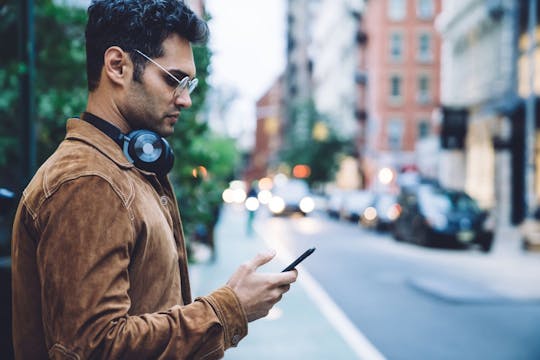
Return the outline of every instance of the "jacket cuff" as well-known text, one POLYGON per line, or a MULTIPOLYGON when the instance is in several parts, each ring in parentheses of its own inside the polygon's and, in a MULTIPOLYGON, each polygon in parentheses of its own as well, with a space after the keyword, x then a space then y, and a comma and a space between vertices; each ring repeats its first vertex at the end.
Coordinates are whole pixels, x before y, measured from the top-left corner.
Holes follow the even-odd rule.
POLYGON ((246 314, 235 292, 228 286, 224 286, 203 298, 210 303, 217 315, 224 329, 224 341, 225 349, 232 347, 236 347, 241 339, 242 339, 248 334, 248 323, 246 314))

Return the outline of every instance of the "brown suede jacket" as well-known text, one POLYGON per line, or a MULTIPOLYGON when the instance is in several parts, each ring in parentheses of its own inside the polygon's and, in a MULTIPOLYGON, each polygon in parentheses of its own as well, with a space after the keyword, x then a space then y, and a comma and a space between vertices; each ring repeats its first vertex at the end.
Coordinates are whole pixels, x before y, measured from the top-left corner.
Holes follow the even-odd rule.
POLYGON ((128 162, 117 144, 90 124, 78 119, 68 119, 66 137, 54 154, 43 164, 24 192, 15 218, 12 243, 13 339, 17 359, 215 359, 223 357, 225 349, 236 345, 247 333, 247 318, 234 292, 227 285, 207 296, 191 300, 185 247, 178 206, 169 180, 159 181, 155 175, 141 171, 128 162))

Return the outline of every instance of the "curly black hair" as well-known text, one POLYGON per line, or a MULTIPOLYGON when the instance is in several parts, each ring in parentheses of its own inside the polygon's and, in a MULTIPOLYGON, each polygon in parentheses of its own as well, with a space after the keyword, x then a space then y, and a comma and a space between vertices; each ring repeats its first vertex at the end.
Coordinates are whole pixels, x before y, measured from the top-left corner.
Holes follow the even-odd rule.
POLYGON ((207 23, 201 19, 181 0, 93 0, 88 9, 88 20, 85 33, 86 39, 87 73, 89 91, 95 90, 99 84, 100 74, 104 64, 103 57, 106 50, 112 46, 118 46, 130 54, 135 67, 134 72, 134 79, 139 82, 147 60, 134 54, 134 50, 138 49, 152 58, 163 56, 162 42, 170 35, 175 33, 193 43, 203 43, 207 41, 209 34, 207 23))

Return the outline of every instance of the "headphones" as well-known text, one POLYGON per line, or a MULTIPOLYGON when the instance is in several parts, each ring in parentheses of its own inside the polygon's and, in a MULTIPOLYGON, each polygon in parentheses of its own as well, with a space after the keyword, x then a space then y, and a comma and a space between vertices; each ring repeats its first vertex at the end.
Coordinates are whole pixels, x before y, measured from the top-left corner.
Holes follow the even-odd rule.
POLYGON ((107 121, 87 112, 83 112, 81 119, 91 124, 115 141, 122 149, 124 154, 130 163, 132 163, 138 168, 142 170, 152 172, 160 177, 164 177, 172 168, 174 161, 174 154, 168 142, 158 134, 149 130, 135 130, 126 135, 121 132, 118 128, 107 121))

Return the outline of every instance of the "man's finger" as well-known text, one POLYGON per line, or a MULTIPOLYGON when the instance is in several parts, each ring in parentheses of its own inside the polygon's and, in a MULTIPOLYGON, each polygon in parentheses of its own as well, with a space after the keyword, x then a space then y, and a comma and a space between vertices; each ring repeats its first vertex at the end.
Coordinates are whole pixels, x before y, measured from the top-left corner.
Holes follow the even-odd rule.
POLYGON ((272 250, 266 253, 260 253, 255 256, 249 263, 249 266, 255 269, 267 263, 272 260, 275 256, 276 254, 275 250, 272 250))

